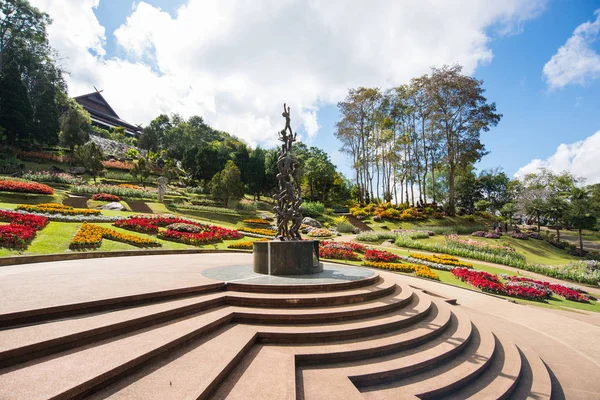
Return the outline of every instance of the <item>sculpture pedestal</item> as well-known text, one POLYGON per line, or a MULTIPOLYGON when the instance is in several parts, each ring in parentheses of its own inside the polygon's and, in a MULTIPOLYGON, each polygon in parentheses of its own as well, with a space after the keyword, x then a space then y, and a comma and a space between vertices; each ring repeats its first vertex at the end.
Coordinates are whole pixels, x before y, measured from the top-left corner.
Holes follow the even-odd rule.
POLYGON ((254 242, 253 246, 254 256, 254 272, 269 275, 304 275, 318 273, 323 271, 323 265, 319 262, 318 251, 319 241, 299 241, 280 241, 254 242))

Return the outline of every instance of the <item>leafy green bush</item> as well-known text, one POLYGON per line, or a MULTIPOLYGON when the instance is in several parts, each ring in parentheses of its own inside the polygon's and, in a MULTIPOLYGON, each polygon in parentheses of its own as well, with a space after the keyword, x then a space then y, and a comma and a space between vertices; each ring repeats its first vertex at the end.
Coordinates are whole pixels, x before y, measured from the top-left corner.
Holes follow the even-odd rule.
POLYGON ((325 211, 325 206, 320 202, 313 202, 309 201, 302 204, 302 212, 304 216, 307 216, 312 218, 316 218, 322 215, 325 211))
POLYGON ((355 228, 352 224, 347 221, 345 221, 338 223, 336 226, 337 231, 341 233, 353 233, 355 228))
POLYGON ((362 232, 356 236, 357 241, 372 242, 378 242, 383 240, 394 239, 398 237, 398 232, 383 231, 369 231, 367 232, 362 232))
POLYGON ((107 171, 104 175, 105 179, 117 180, 128 181, 132 181, 134 180, 133 176, 129 173, 124 172, 120 172, 113 170, 107 170, 107 171))

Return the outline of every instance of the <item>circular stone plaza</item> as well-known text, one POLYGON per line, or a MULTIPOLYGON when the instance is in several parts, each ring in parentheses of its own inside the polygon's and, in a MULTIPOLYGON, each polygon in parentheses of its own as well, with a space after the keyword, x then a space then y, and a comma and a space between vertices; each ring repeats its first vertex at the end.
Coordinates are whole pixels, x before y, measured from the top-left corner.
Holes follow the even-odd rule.
POLYGON ((83 260, 58 261, 0 267, 0 399, 65 399, 69 398, 116 399, 417 399, 429 398, 530 399, 600 399, 600 316, 594 313, 570 312, 516 304, 498 297, 404 275, 325 262, 323 272, 309 276, 267 276, 252 272, 252 254, 213 253, 99 258, 83 260))

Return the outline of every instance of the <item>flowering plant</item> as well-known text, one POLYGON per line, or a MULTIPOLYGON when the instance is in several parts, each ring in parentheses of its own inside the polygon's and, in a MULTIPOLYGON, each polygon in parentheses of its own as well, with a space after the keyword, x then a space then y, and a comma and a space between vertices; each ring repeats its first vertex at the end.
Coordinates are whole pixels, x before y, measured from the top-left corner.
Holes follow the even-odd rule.
POLYGON ((144 238, 134 235, 121 233, 111 229, 101 227, 84 222, 73 238, 69 247, 72 249, 79 249, 96 248, 100 247, 103 238, 129 244, 138 247, 161 247, 161 244, 154 240, 149 238, 144 238))
POLYGON ((245 219, 241 221, 243 222, 243 223, 259 225, 271 225, 271 222, 265 219, 245 219))
POLYGON ((128 170, 128 171, 133 169, 133 164, 129 162, 125 162, 113 160, 102 161, 103 166, 108 169, 113 169, 128 170))
POLYGON ((390 252, 384 250, 380 250, 370 249, 365 252, 364 259, 369 261, 373 261, 392 262, 400 260, 399 256, 390 252))
MULTIPOLYGON (((238 242, 230 244, 226 247, 232 249, 253 250, 253 245, 254 241, 245 241, 241 242, 238 242)), ((265 241, 268 239, 262 238, 257 240, 255 241, 265 241)))
POLYGON ((238 228, 238 231, 243 233, 246 234, 252 234, 271 237, 275 237, 277 233, 277 232, 271 229, 254 228, 244 227, 240 227, 242 228, 238 228))
POLYGON ((308 236, 313 237, 329 237, 333 235, 332 232, 326 229, 318 228, 317 228, 310 230, 307 234, 308 236))
POLYGON ((355 261, 359 261, 360 259, 359 255, 358 255, 352 251, 342 249, 334 248, 326 248, 319 246, 319 257, 326 259, 335 259, 355 261))
POLYGON ((408 256, 411 258, 425 261, 437 264, 448 265, 457 267, 468 268, 472 268, 474 264, 459 261, 458 258, 448 255, 444 254, 424 255, 416 253, 412 253, 408 256))
POLYGON ((116 202, 120 202, 121 200, 117 195, 105 193, 97 193, 92 195, 91 199, 94 200, 99 201, 116 202))
POLYGON ((321 246, 328 248, 337 248, 350 251, 354 251, 359 253, 363 253, 367 250, 367 246, 354 242, 341 242, 325 241, 321 241, 321 246))
POLYGON ((0 221, 9 222, 9 224, 0 226, 0 247, 19 249, 25 248, 33 239, 37 231, 45 227, 48 223, 48 219, 44 217, 23 214, 15 212, 0 210, 0 221))
POLYGON ((42 203, 44 204, 31 205, 23 204, 19 206, 15 209, 30 212, 69 215, 101 215, 101 210, 83 209, 78 209, 68 206, 62 204, 54 203, 42 203))

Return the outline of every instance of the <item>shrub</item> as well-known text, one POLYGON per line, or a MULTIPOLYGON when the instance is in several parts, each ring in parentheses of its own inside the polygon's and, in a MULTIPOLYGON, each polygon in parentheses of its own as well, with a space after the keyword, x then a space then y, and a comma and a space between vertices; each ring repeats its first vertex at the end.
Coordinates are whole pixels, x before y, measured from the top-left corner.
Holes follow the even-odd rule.
POLYGON ((398 234, 397 232, 383 231, 370 231, 368 232, 362 232, 358 234, 356 238, 358 241, 371 242, 376 242, 384 240, 395 239, 397 238, 398 234))
POLYGON ((313 218, 316 218, 322 215, 325 211, 325 206, 320 202, 313 202, 309 201, 304 203, 303 202, 302 209, 303 215, 313 218))
POLYGON ((0 180, 0 191, 15 192, 27 193, 40 194, 48 194, 52 195, 54 193, 53 188, 49 186, 44 184, 33 182, 26 182, 14 180, 0 180))
POLYGON ((338 232, 345 233, 350 233, 354 232, 355 227, 349 222, 345 216, 341 216, 334 219, 334 223, 338 232))

